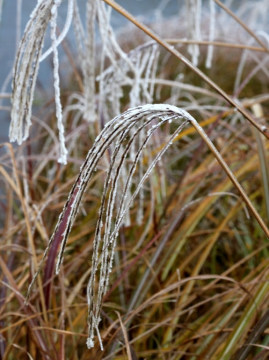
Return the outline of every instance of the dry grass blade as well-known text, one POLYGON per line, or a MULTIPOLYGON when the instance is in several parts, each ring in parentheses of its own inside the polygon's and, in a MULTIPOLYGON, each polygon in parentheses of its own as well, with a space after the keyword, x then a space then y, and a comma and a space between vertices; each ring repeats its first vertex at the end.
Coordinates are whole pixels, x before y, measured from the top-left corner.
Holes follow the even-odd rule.
POLYGON ((165 39, 166 42, 172 45, 181 44, 189 44, 206 45, 210 45, 220 47, 229 48, 233 48, 238 49, 255 51, 260 52, 265 52, 269 51, 265 48, 258 47, 252 46, 245 44, 233 43, 217 41, 195 40, 178 39, 174 38, 176 39, 165 39))
POLYGON ((132 360, 133 359, 132 356, 129 342, 128 337, 128 335, 125 327, 123 323, 119 312, 116 312, 119 319, 120 325, 122 330, 125 343, 127 352, 127 356, 128 360, 132 360))

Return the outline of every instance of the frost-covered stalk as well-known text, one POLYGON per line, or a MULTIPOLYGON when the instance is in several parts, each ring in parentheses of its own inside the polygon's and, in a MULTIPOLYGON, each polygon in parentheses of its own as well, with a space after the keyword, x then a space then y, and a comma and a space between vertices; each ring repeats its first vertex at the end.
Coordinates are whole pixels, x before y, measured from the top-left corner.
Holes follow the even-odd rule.
MULTIPOLYGON (((74 10, 74 1, 76 0, 68 0, 68 4, 67 15, 64 27, 61 33, 57 39, 56 42, 56 47, 58 47, 64 39, 69 31, 70 27, 72 23, 73 16, 74 10)), ((53 51, 53 46, 52 46, 41 56, 40 61, 41 62, 47 58, 53 51)))
MULTIPOLYGON (((193 40, 200 41, 201 39, 201 4, 202 0, 187 0, 188 25, 189 35, 192 41, 193 40)), ((188 51, 192 57, 192 63, 196 66, 198 65, 198 61, 200 52, 198 44, 190 44, 188 47, 188 51)))
MULTIPOLYGON (((238 190, 252 212, 263 228, 267 229, 246 195, 217 150, 195 119, 185 111, 174 106, 163 104, 149 104, 130 109, 107 123, 105 127, 96 139, 86 158, 85 162, 81 167, 78 177, 70 192, 68 199, 61 214, 43 257, 43 261, 49 249, 53 248, 56 253, 59 243, 61 242, 56 268, 56 274, 60 271, 67 239, 78 212, 85 191, 90 179, 93 175, 99 162, 107 150, 111 150, 111 158, 104 185, 94 239, 92 261, 92 269, 87 288, 87 297, 89 309, 89 336, 86 344, 90 348, 94 346, 94 335, 98 336, 102 348, 101 338, 98 327, 101 320, 100 315, 103 298, 107 290, 109 281, 109 275, 112 269, 116 240, 121 226, 128 210, 153 169, 176 137, 186 124, 188 122, 192 124, 207 144, 238 190), (159 152, 144 171, 136 189, 131 189, 132 178, 136 176, 136 171, 139 160, 153 135, 165 122, 178 122, 178 127, 170 137, 163 148, 159 152), (124 184, 120 184, 121 173, 126 167, 126 162, 130 162, 130 149, 133 143, 140 134, 144 135, 129 168, 124 184), (127 198, 127 192, 131 190, 131 197, 127 198)), ((36 274, 29 288, 31 288, 38 274, 36 274)))
MULTIPOLYGON (((215 34, 215 25, 216 7, 215 2, 214 0, 210 0, 209 4, 210 6, 210 14, 209 33, 209 41, 212 42, 213 42, 215 34)), ((211 68, 212 61, 213 57, 213 52, 214 48, 212 44, 208 46, 208 48, 206 62, 206 66, 207 68, 211 68)))
POLYGON ((53 56, 53 69, 54 83, 55 97, 56 111, 57 125, 59 133, 60 147, 60 154, 58 160, 59 163, 66 164, 67 162, 67 150, 65 146, 64 128, 63 123, 62 107, 61 103, 60 94, 59 66, 58 54, 57 47, 56 28, 57 24, 56 25, 57 17, 57 8, 60 4, 61 0, 55 0, 54 4, 51 9, 51 36, 53 56))
MULTIPOLYGON (((87 0, 86 5, 86 30, 83 26, 76 0, 75 0, 74 13, 74 27, 83 76, 83 83, 84 85, 83 94, 79 101, 83 116, 87 121, 92 122, 96 120, 96 96, 95 92, 96 70, 96 56, 95 48, 96 46, 95 29, 98 24, 101 40, 100 53, 98 54, 101 74, 104 70, 104 65, 107 60, 112 64, 117 71, 121 72, 121 68, 118 68, 119 60, 125 59, 125 62, 129 64, 128 70, 132 69, 132 64, 125 53, 118 44, 113 30, 110 24, 110 18, 111 8, 106 6, 101 0, 87 0)), ((101 79, 99 88, 98 105, 102 112, 101 116, 105 118, 105 122, 120 113, 120 100, 122 92, 118 85, 119 78, 114 84, 114 87, 111 91, 110 96, 113 96, 112 107, 114 109, 113 114, 106 115, 106 110, 103 105, 104 84, 101 79)), ((105 95, 108 97, 108 93, 105 95)))
POLYGON ((92 122, 96 121, 95 100, 95 31, 96 9, 97 0, 88 0, 86 7, 86 13, 87 17, 86 22, 86 30, 85 49, 85 53, 83 59, 83 66, 82 66, 84 81, 84 96, 85 106, 84 117, 87 121, 92 122))

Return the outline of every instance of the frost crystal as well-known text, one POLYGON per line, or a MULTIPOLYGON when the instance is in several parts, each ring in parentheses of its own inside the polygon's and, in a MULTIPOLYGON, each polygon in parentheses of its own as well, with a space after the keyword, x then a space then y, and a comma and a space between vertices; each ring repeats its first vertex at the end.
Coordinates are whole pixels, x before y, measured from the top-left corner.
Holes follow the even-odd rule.
POLYGON ((94 342, 92 338, 88 338, 86 342, 87 348, 90 349, 94 347, 94 342))

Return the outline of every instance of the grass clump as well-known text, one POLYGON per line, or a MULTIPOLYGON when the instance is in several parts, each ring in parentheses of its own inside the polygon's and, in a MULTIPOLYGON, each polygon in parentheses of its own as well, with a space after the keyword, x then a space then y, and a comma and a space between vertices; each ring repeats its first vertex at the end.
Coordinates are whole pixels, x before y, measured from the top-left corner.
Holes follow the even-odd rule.
POLYGON ((161 36, 157 35, 160 24, 151 25, 154 31, 145 26, 112 1, 87 1, 85 7, 86 21, 85 26, 76 0, 69 0, 65 29, 56 37, 56 20, 61 1, 45 0, 38 3, 27 26, 17 53, 13 83, 10 132, 12 141, 17 140, 20 146, 1 144, 1 230, 2 238, 0 264, 2 272, 0 304, 1 308, 0 358, 67 359, 167 359, 266 359, 268 355, 268 223, 269 219, 268 170, 268 131, 266 125, 268 109, 267 69, 268 53, 266 30, 254 27, 266 25, 263 0, 255 3, 255 14, 251 10, 252 3, 240 6, 235 14, 220 1, 190 1, 180 11, 180 27, 173 26, 173 19, 161 36), (31 110, 39 62, 52 52, 55 98, 33 115, 31 110), (110 9, 106 2, 141 29, 130 28, 135 37, 127 42, 114 32, 109 21, 110 9), (69 58, 72 69, 72 85, 66 89, 60 87, 62 60, 57 58, 60 42, 69 58), (72 55, 64 38, 72 22, 79 55, 72 55), (50 23, 51 48, 42 56, 42 45, 50 23), (96 30, 100 34, 101 42, 96 42, 96 30))

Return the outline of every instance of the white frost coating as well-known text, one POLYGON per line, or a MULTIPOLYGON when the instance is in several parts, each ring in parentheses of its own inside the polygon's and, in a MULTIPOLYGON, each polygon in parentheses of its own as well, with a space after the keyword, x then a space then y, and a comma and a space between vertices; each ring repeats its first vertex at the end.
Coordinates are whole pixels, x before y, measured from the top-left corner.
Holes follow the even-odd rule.
POLYGON ((55 2, 51 9, 51 38, 52 42, 53 60, 53 72, 54 80, 55 100, 56 110, 57 126, 59 131, 60 149, 60 154, 58 160, 59 163, 66 164, 67 162, 67 155, 68 153, 65 144, 64 130, 62 112, 62 107, 60 97, 59 73, 59 64, 57 46, 56 30, 57 22, 56 24, 57 16, 57 8, 62 0, 55 0, 55 2))
MULTIPOLYGON (((68 0, 68 5, 66 21, 63 29, 56 41, 56 45, 57 47, 59 46, 66 36, 70 28, 72 22, 74 9, 74 0, 68 0)), ((39 62, 41 62, 47 58, 53 51, 53 48, 51 47, 40 57, 39 62)), ((62 0, 59 2, 60 3, 55 5, 59 6, 62 0)))
MULTIPOLYGON (((189 34, 192 41, 193 40, 200 41, 201 39, 201 1, 203 0, 186 0, 187 2, 187 8, 189 16, 188 21, 189 34)), ((190 44, 188 47, 188 51, 189 53, 192 57, 192 61, 193 65, 197 66, 200 53, 199 46, 198 44, 190 44)))
MULTIPOLYGON (((9 132, 10 142, 17 141, 19 145, 28 138, 31 121, 32 105, 35 87, 44 38, 47 26, 52 17, 56 17, 57 9, 62 0, 45 0, 39 1, 30 16, 30 19, 27 24, 17 52, 14 68, 12 99, 11 118, 11 122, 9 132)), ((64 162, 65 158, 64 150, 62 147, 59 161, 64 162)), ((62 109, 56 104, 58 116, 62 109)), ((55 87, 57 86, 57 79, 54 75, 55 87)), ((51 29, 56 28, 56 20, 51 29)), ((54 63, 58 66, 58 58, 54 63)), ((55 96, 59 99, 59 94, 55 96)))
POLYGON ((74 6, 73 23, 75 36, 78 49, 78 58, 82 59, 83 61, 84 55, 83 45, 85 42, 85 34, 81 19, 80 17, 79 10, 77 3, 77 1, 75 0, 74 6))
POLYGON ((96 118, 95 103, 95 29, 96 11, 96 7, 99 1, 93 0, 88 0, 86 4, 86 28, 85 49, 82 60, 82 66, 84 86, 84 112, 83 117, 89 122, 95 122, 96 118))
MULTIPOLYGON (((125 213, 133 199, 130 200, 127 207, 125 203, 126 196, 123 196, 123 206, 122 210, 119 210, 117 215, 116 226, 111 234, 111 219, 113 208, 116 193, 113 189, 113 195, 110 202, 107 204, 106 219, 106 232, 105 230, 103 249, 106 251, 102 251, 101 258, 101 262, 100 277, 97 298, 95 298, 94 291, 96 278, 94 274, 97 272, 97 268, 99 261, 97 261, 96 256, 98 257, 98 251, 93 256, 93 267, 92 274, 88 286, 88 300, 90 309, 90 313, 94 313, 96 318, 99 315, 103 296, 106 291, 108 284, 109 273, 111 271, 115 248, 118 229, 123 220, 125 213), (109 252, 107 250, 110 245, 111 244, 109 252)), ((144 114, 142 110, 148 110, 148 106, 152 109, 157 109, 154 105, 146 105, 140 108, 131 109, 125 113, 123 119, 125 124, 134 117, 135 118, 139 115, 138 121, 142 119, 144 114), (133 113, 138 111, 141 110, 143 114, 133 113)), ((92 334, 94 325, 90 318, 90 324, 89 322, 90 329, 89 333, 92 334)), ((140 188, 150 172, 148 170, 147 174, 141 179, 140 188)), ((160 106, 158 107, 167 113, 167 105, 160 106)), ((118 128, 120 128, 122 123, 121 119, 118 118, 118 128)), ((155 115, 161 117, 165 114, 161 112, 155 115)), ((110 124, 110 128, 114 129, 113 120, 110 124)), ((116 178, 114 178, 115 190, 116 188, 116 178)), ((149 167, 152 169, 156 162, 149 167)), ((104 198, 106 193, 104 188, 104 198)), ((95 248, 96 250, 99 246, 96 247, 96 243, 95 248)), ((139 189, 137 189, 136 194, 137 194, 139 189)), ((102 216, 102 210, 100 216, 102 216)), ((138 159, 136 161, 137 164, 138 159)), ((133 170, 135 170, 135 166, 133 170)))
POLYGON ((11 118, 11 122, 9 132, 10 142, 17 141, 19 145, 28 137, 31 124, 31 109, 33 100, 33 96, 37 75, 39 64, 39 60, 41 53, 46 28, 51 16, 50 9, 52 5, 52 0, 41 3, 39 2, 33 11, 28 22, 22 39, 19 46, 15 61, 13 83, 11 118))
POLYGON ((88 349, 90 349, 94 347, 94 342, 92 338, 87 338, 86 344, 88 349))
MULTIPOLYGON (((215 2, 214 0, 210 0, 209 4, 210 6, 210 15, 209 34, 209 41, 212 42, 214 41, 215 31, 215 23, 216 11, 215 2)), ((213 45, 209 45, 208 48, 206 62, 206 68, 211 68, 213 57, 213 52, 214 48, 213 45)))

